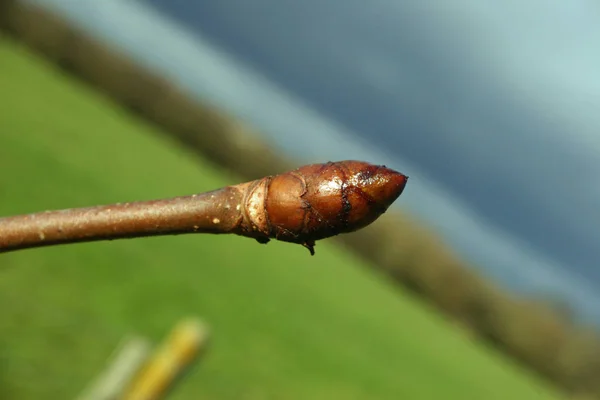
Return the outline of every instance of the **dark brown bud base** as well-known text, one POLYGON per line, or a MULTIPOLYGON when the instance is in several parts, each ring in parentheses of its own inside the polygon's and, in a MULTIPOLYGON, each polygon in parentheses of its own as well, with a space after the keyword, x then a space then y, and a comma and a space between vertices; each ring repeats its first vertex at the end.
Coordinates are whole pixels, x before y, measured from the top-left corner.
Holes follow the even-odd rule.
POLYGON ((345 161, 306 165, 293 171, 238 185, 245 193, 242 205, 242 220, 238 234, 255 238, 259 243, 267 243, 271 239, 300 244, 306 247, 313 256, 315 241, 360 229, 374 222, 401 194, 407 182, 408 177, 391 169, 359 161, 345 161))

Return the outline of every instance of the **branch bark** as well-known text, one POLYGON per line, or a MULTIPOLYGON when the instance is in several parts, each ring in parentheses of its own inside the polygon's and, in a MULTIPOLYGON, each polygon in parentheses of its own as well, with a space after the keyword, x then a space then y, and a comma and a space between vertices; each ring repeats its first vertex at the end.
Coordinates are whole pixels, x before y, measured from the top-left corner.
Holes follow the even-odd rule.
POLYGON ((241 193, 232 186, 212 192, 161 200, 135 202, 43 212, 0 219, 0 252, 29 248, 71 243, 174 234, 195 233, 229 233, 237 224, 240 215, 241 193), (216 203, 220 199, 227 199, 227 203, 219 208, 216 203))

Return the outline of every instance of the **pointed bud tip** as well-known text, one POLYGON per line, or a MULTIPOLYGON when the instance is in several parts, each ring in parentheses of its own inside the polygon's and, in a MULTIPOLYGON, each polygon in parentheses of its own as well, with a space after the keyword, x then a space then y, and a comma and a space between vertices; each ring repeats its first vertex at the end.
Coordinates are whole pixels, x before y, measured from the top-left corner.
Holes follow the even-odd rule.
POLYGON ((383 167, 386 171, 390 185, 396 193, 394 200, 401 195, 406 185, 408 180, 408 176, 387 167, 383 167))
POLYGON ((373 184, 365 187, 366 191, 381 205, 387 209, 403 192, 407 183, 408 176, 385 166, 378 166, 378 167, 373 180, 373 184))

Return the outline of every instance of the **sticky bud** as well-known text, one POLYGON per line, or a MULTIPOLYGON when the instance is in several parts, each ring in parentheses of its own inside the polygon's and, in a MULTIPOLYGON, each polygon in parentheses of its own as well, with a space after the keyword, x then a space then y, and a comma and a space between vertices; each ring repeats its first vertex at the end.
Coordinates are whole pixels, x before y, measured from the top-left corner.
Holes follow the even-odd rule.
POLYGON ((242 235, 252 237, 261 243, 266 243, 272 239, 304 245, 314 255, 315 241, 344 233, 353 232, 374 222, 402 193, 409 177, 389 168, 359 161, 349 161, 307 165, 289 172, 246 183, 244 199, 242 205, 242 220, 239 228, 242 235))

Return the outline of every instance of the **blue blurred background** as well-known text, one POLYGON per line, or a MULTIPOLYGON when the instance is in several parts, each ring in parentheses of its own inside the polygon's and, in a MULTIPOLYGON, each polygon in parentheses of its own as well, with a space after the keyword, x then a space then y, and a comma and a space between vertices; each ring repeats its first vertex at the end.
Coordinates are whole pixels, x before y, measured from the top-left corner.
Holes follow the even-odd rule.
POLYGON ((67 0, 35 0, 113 44, 202 99, 208 100, 251 124, 277 146, 303 162, 354 158, 384 163, 409 175, 412 182, 398 205, 418 217, 442 235, 473 267, 515 292, 552 299, 570 306, 577 315, 600 325, 600 275, 597 230, 600 225, 600 188, 596 174, 600 171, 600 6, 593 1, 577 0, 566 2, 531 0, 498 3, 467 1, 443 2, 308 0, 303 1, 169 0, 76 2, 67 0))

